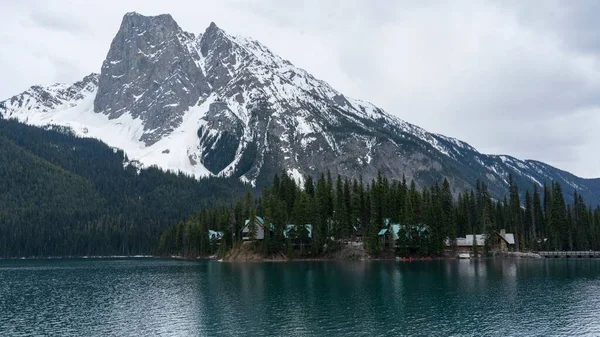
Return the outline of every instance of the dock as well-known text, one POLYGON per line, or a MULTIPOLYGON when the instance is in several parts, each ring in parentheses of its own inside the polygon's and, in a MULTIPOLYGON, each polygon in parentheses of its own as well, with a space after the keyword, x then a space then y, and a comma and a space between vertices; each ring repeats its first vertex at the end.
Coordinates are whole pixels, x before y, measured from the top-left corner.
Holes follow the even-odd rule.
POLYGON ((542 257, 547 258, 600 258, 600 251, 540 251, 536 253, 542 257))

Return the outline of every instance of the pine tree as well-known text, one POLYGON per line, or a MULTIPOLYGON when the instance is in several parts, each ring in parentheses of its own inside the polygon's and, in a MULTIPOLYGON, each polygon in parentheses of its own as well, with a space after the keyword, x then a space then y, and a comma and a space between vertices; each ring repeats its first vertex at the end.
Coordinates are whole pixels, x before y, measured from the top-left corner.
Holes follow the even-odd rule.
POLYGON ((403 174, 402 180, 398 185, 398 189, 396 199, 397 197, 397 204, 398 202, 397 210, 398 214, 396 216, 397 220, 401 222, 405 219, 405 215, 404 214, 406 206, 405 204, 406 202, 406 196, 408 192, 407 182, 405 177, 403 174))
POLYGON ((321 252, 327 241, 329 218, 328 204, 329 194, 327 185, 324 174, 322 174, 317 182, 317 186, 315 194, 315 204, 317 212, 317 217, 313 237, 315 249, 317 253, 321 252))
POLYGON ((360 230, 361 225, 360 220, 362 214, 361 207, 361 194, 362 186, 359 188, 358 180, 354 179, 352 185, 352 191, 350 212, 351 224, 352 228, 350 229, 357 235, 356 231, 360 230))
POLYGON ((543 208, 542 208, 540 195, 536 184, 534 184, 533 193, 533 204, 532 209, 533 213, 532 218, 532 236, 534 241, 537 242, 539 237, 544 237, 544 217, 543 208))
POLYGON ((236 223, 237 225, 235 208, 234 207, 230 207, 228 221, 228 229, 231 233, 231 245, 232 247, 235 243, 235 239, 236 235, 238 232, 236 225, 236 223))
POLYGON ((419 223, 422 222, 422 214, 421 196, 417 189, 416 184, 414 180, 411 180, 411 182, 409 192, 413 209, 414 219, 415 223, 419 223))
POLYGON ((519 190, 517 185, 514 181, 511 175, 509 175, 509 200, 510 228, 516 235, 516 244, 518 249, 523 249, 525 241, 523 231, 523 225, 521 213, 521 206, 519 194, 519 190))
POLYGON ((262 243, 263 245, 263 253, 266 255, 270 254, 273 250, 274 247, 270 233, 271 231, 271 227, 273 223, 273 218, 271 200, 269 190, 265 187, 263 190, 263 198, 264 202, 263 207, 264 233, 264 238, 262 243))
POLYGON ((379 171, 377 179, 372 182, 370 202, 371 200, 371 220, 367 236, 367 242, 368 248, 372 254, 376 256, 379 254, 380 248, 378 234, 384 223, 383 214, 383 204, 384 200, 383 195, 383 180, 380 172, 379 171))
POLYGON ((490 199, 483 205, 482 220, 483 228, 483 232, 485 236, 484 249, 484 253, 487 254, 490 250, 492 246, 492 241, 495 237, 496 233, 493 222, 493 217, 492 213, 493 211, 493 207, 490 199))
POLYGON ((304 190, 311 198, 314 197, 315 193, 315 189, 313 180, 312 176, 307 176, 305 180, 304 186, 304 190))
POLYGON ((366 192, 362 176, 360 178, 358 196, 360 207, 360 212, 359 210, 360 218, 359 216, 360 222, 360 226, 359 224, 360 229, 364 235, 367 235, 366 231, 370 222, 370 201, 369 196, 370 192, 368 190, 368 185, 366 192))
POLYGON ((248 216, 247 219, 249 219, 249 237, 252 241, 256 240, 257 236, 257 232, 258 230, 256 222, 256 217, 255 208, 252 195, 249 191, 246 196, 246 207, 248 216))
MULTIPOLYGON (((552 187, 548 187, 545 183, 543 189, 543 193, 544 197, 543 201, 544 211, 544 218, 549 220, 551 216, 550 216, 552 205, 552 196, 553 184, 552 187)), ((549 236, 549 233, 545 234, 549 236)))
POLYGON ((566 219, 565 224, 567 232, 561 234, 567 236, 566 243, 565 242, 566 247, 569 251, 573 251, 573 239, 572 241, 573 235, 574 221, 573 210, 572 208, 569 204, 567 207, 566 219))
POLYGON ((552 190, 549 217, 549 240, 550 248, 556 250, 561 250, 568 247, 568 239, 565 235, 561 235, 561 233, 566 233, 566 207, 563 196, 561 187, 559 183, 552 183, 552 190))
POLYGON ((443 247, 444 249, 443 240, 446 238, 456 238, 456 228, 452 224, 454 223, 453 218, 453 200, 451 191, 449 183, 447 179, 444 179, 442 186, 440 197, 440 200, 442 215, 441 237, 438 238, 439 254, 443 254, 443 247))
POLYGON ((581 195, 577 195, 577 201, 575 211, 577 215, 576 218, 577 223, 576 226, 576 238, 575 242, 578 250, 589 250, 590 246, 589 239, 590 241, 591 223, 590 216, 586 205, 581 195))
POLYGON ((343 204, 344 210, 342 216, 344 235, 345 238, 351 238, 353 231, 353 220, 351 215, 352 213, 352 198, 350 184, 349 180, 345 178, 343 189, 343 204))
POLYGON ((336 181, 336 186, 334 199, 333 222, 334 226, 332 235, 338 240, 344 236, 344 215, 346 212, 343 185, 343 183, 340 175, 338 175, 336 181))
POLYGON ((284 240, 283 233, 286 223, 287 219, 285 209, 285 201, 281 200, 275 195, 271 192, 271 210, 273 217, 273 226, 274 230, 273 235, 273 244, 277 247, 282 247, 284 240))
POLYGON ((524 246, 527 245, 527 246, 531 245, 531 238, 533 237, 534 225, 533 215, 534 215, 532 202, 531 195, 527 189, 525 196, 525 209, 523 217, 524 227, 525 228, 524 233, 524 246))

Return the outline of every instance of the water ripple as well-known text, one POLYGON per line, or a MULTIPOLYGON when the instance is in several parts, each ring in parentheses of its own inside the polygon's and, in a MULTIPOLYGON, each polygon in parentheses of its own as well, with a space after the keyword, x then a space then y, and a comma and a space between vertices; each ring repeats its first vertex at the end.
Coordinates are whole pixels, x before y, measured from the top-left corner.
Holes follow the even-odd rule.
POLYGON ((407 263, 385 262, 314 262, 245 264, 147 259, 99 260, 0 261, 0 336, 35 336, 39 335, 84 336, 348 336, 600 336, 600 260, 520 260, 438 261, 407 263))

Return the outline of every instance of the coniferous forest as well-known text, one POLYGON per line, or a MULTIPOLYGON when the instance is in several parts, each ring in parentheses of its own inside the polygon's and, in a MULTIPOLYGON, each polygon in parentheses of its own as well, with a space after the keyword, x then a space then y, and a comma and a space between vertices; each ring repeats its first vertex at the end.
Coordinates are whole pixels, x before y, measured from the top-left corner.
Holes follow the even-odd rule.
POLYGON ((348 180, 325 173, 315 179, 307 176, 302 186, 285 174, 276 175, 271 185, 257 192, 234 178, 212 178, 197 180, 181 174, 166 173, 157 168, 140 169, 128 161, 124 153, 93 139, 78 138, 65 128, 40 129, 0 118, 0 257, 165 254, 202 256, 226 251, 241 240, 240 231, 247 219, 260 215, 271 228, 270 233, 255 247, 265 253, 285 252, 292 255, 299 242, 302 248, 298 255, 318 256, 358 237, 375 256, 381 252, 378 233, 390 223, 400 224, 404 235, 399 235, 397 254, 405 256, 438 256, 447 248, 444 240, 472 234, 489 234, 503 229, 515 235, 517 250, 600 250, 600 207, 591 208, 576 192, 563 191, 558 183, 519 187, 509 178, 509 193, 501 200, 492 200, 485 184, 477 183, 475 189, 453 196, 447 179, 420 190, 413 181, 391 181, 380 175, 372 181, 348 180), (295 233, 283 235, 289 224, 311 224, 311 236, 301 225, 295 233), (209 231, 223 232, 221 239, 211 239, 209 231), (572 193, 573 203, 565 203, 565 193, 572 193))
POLYGON ((159 234, 167 227, 205 207, 230 200, 243 195, 247 188, 236 179, 212 178, 199 180, 179 174, 166 173, 156 168, 139 169, 134 165, 127 165, 127 159, 122 151, 111 148, 97 140, 74 137, 65 127, 47 130, 29 126, 12 121, 0 119, 0 257, 19 257, 157 254, 159 234))
POLYGON ((490 197, 485 184, 477 182, 476 188, 453 197, 448 179, 420 191, 413 182, 391 181, 380 175, 372 181, 350 180, 332 176, 326 172, 315 181, 310 177, 306 178, 303 186, 298 186, 296 182, 285 174, 276 175, 271 186, 265 187, 260 195, 256 197, 249 193, 245 197, 230 205, 204 209, 199 213, 167 229, 161 236, 161 253, 199 256, 225 252, 230 248, 239 244, 241 237, 240 232, 246 220, 260 215, 266 224, 271 224, 271 235, 265 235, 265 239, 254 243, 254 248, 267 254, 282 252, 292 253, 292 247, 297 247, 299 233, 294 241, 283 234, 289 224, 312 224, 312 239, 304 240, 309 248, 302 251, 303 255, 320 256, 327 250, 360 237, 366 248, 376 256, 382 252, 378 234, 390 223, 400 223, 396 254, 403 256, 440 256, 445 249, 451 249, 453 238, 464 237, 468 234, 485 234, 489 237, 503 229, 515 235, 516 249, 522 251, 549 250, 600 250, 600 207, 590 208, 579 194, 574 193, 574 204, 566 204, 563 190, 558 183, 528 186, 524 195, 509 176, 509 194, 502 200, 495 200, 490 197), (224 232, 219 240, 209 238, 209 230, 224 232))

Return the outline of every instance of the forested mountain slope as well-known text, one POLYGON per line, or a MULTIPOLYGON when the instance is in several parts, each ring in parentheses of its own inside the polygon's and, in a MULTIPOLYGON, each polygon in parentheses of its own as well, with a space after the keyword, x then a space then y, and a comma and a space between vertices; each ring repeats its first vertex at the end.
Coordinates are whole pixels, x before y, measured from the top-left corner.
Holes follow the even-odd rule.
POLYGON ((76 137, 65 130, 46 130, 0 119, 0 257, 76 255, 125 255, 153 253, 158 245, 158 234, 165 228, 199 210, 202 206, 211 205, 242 195, 246 187, 236 179, 224 178, 210 178, 198 180, 181 174, 166 173, 157 168, 138 169, 134 163, 129 162, 122 151, 109 147, 97 140, 76 137))

